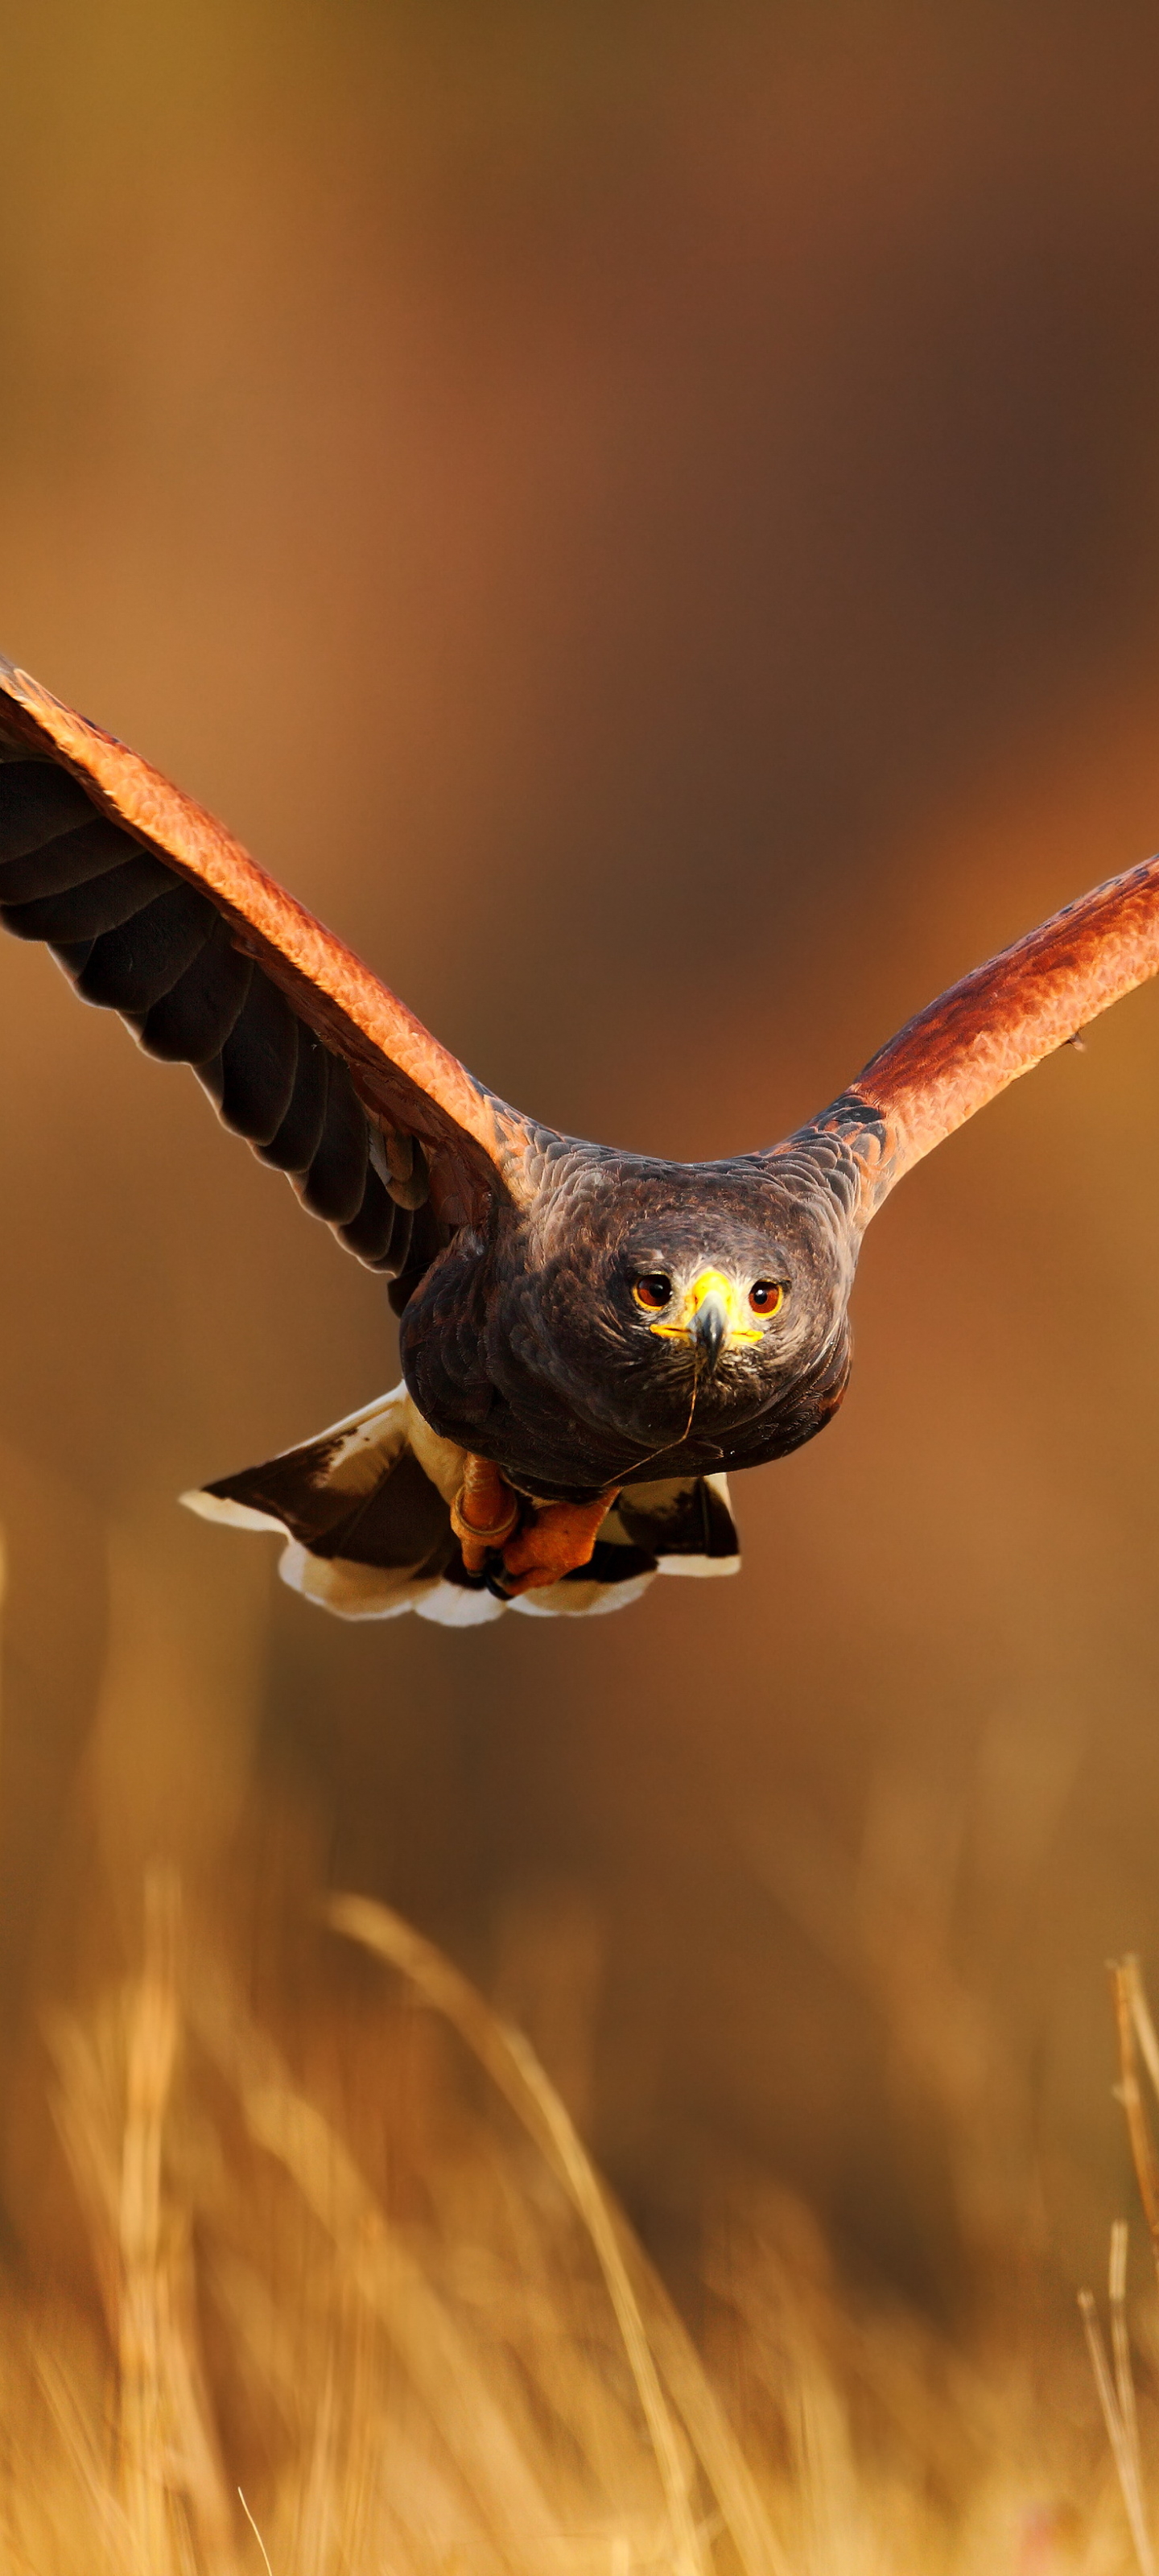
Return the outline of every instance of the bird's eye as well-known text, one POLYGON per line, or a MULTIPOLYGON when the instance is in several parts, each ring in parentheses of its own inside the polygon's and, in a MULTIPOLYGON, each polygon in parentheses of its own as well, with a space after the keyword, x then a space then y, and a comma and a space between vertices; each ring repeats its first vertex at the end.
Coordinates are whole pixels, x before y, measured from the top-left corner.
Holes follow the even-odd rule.
POLYGON ((672 1293, 672 1282, 668 1275, 660 1273, 650 1273, 637 1278, 633 1287, 633 1295, 637 1304, 646 1310, 655 1311, 662 1309, 669 1303, 672 1293))
POLYGON ((783 1303, 785 1292, 781 1284, 765 1280, 758 1280, 751 1288, 749 1296, 750 1307, 756 1314, 767 1317, 776 1313, 783 1303))

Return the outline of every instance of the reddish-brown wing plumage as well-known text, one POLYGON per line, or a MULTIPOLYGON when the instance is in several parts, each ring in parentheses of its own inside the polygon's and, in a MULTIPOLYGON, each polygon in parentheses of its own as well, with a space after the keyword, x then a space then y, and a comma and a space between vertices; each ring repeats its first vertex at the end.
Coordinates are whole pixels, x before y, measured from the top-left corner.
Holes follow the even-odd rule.
MULTIPOLYGON (((28 675, 0 659, 0 728, 74 774, 102 811, 209 899, 232 927, 235 946, 254 957, 324 1044, 344 1056, 365 1109, 389 1131, 413 1137, 425 1148, 444 1220, 457 1224, 497 1184, 522 1201, 533 1195, 534 1129, 484 1090, 354 953, 266 875, 216 820, 115 739, 64 706, 28 675)), ((874 1056, 847 1092, 812 1124, 814 1132, 839 1131, 861 1175, 862 1217, 867 1219, 905 1171, 1013 1080, 1069 1039, 1112 1003, 1159 970, 1159 861, 1155 859, 1095 889, 949 989, 874 1056)))
POLYGON ((61 703, 29 675, 0 658, 0 713, 5 731, 33 750, 47 754, 81 781, 97 806, 184 879, 202 890, 236 929, 235 945, 254 956, 320 1038, 347 1060, 359 1094, 372 1114, 459 1166, 466 1198, 500 1180, 518 1196, 526 1131, 521 1120, 489 1095, 350 949, 270 878, 215 818, 124 745, 61 703))
POLYGON ((881 1114, 886 1129, 880 1152, 866 1155, 866 1215, 870 1215, 904 1172, 1019 1076, 1074 1036, 1110 1005, 1159 971, 1159 858, 1108 881, 966 976, 905 1026, 865 1067, 842 1100, 881 1114))

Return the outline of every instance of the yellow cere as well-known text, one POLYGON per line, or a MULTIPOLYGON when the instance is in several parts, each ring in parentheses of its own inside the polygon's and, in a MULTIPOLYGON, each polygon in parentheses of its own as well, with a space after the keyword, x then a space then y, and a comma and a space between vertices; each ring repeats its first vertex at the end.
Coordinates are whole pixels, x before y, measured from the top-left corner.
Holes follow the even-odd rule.
POLYGON ((755 1344, 762 1338, 763 1325, 755 1320, 734 1283, 718 1270, 708 1267, 699 1274, 686 1291, 678 1314, 672 1321, 658 1321, 650 1325, 650 1331, 665 1337, 690 1339, 693 1322, 706 1300, 714 1294, 720 1297, 725 1307, 729 1340, 755 1344))

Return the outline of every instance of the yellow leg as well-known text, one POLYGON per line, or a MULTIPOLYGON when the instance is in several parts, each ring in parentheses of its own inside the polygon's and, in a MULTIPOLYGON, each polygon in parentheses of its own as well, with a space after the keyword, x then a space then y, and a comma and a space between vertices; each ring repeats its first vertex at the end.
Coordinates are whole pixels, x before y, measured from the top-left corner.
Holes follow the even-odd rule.
POLYGON ((465 1569, 470 1573, 482 1573, 488 1553, 508 1539, 516 1526, 519 1512, 519 1500, 495 1463, 468 1452, 465 1458, 463 1482, 451 1508, 452 1526, 460 1542, 465 1569))

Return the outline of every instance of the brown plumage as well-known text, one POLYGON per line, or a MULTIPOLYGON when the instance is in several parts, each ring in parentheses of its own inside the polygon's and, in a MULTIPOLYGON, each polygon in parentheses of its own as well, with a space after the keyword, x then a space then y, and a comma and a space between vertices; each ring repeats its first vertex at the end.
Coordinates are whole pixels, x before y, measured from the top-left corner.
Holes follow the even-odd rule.
POLYGON ((404 1385, 313 1442, 188 1498, 209 1516, 285 1532, 287 1579, 346 1616, 383 1616, 410 1607, 455 1623, 498 1615, 505 1605, 550 1612, 616 1606, 660 1570, 714 1573, 737 1563, 724 1471, 782 1456, 818 1431, 840 1402, 849 1370, 847 1306, 863 1229, 903 1172, 998 1092, 1159 967, 1159 862, 1149 862, 1087 895, 952 988, 898 1034, 831 1105, 784 1143, 708 1166, 661 1162, 566 1138, 511 1109, 470 1076, 358 958, 280 888, 211 817, 120 744, 0 661, 0 919, 18 935, 46 940, 83 998, 120 1010, 146 1052, 191 1063, 222 1115, 367 1265, 385 1274, 400 1322, 404 1385))

